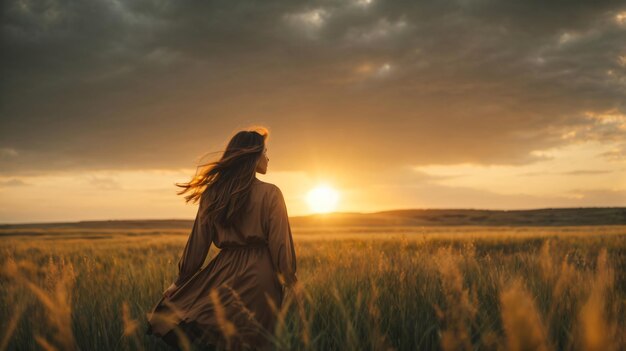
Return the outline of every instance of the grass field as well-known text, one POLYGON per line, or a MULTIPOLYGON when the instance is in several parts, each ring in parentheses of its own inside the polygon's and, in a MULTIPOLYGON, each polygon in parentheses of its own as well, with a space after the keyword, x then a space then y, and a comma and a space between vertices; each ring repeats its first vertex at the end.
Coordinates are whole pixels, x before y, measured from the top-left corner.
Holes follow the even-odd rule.
MULTIPOLYGON (((588 227, 466 227, 356 228, 294 229, 299 277, 306 291, 304 301, 299 305, 288 294, 275 335, 276 349, 330 350, 618 350, 626 347, 626 226, 592 226, 588 227)), ((176 275, 176 264, 188 235, 188 230, 61 229, 31 229, 0 231, 0 327, 0 350, 76 349, 87 350, 168 350, 161 341, 145 335, 146 313, 157 301, 176 275)), ((218 252, 212 247, 208 260, 218 252)))

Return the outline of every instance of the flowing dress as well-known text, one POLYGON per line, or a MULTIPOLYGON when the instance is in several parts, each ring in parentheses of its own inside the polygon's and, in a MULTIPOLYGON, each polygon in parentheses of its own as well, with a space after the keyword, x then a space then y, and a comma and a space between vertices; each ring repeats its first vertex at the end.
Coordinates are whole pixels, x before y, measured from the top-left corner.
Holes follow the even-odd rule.
POLYGON ((282 192, 276 185, 258 180, 255 176, 251 188, 250 198, 243 220, 232 228, 225 228, 216 223, 207 223, 203 215, 207 200, 203 194, 192 230, 178 264, 179 274, 175 282, 179 288, 169 297, 163 296, 148 314, 148 326, 146 334, 160 337, 171 346, 181 343, 181 335, 191 342, 235 350, 248 348, 259 349, 269 346, 269 335, 273 334, 278 311, 281 307, 286 287, 290 287, 297 281, 296 270, 296 258, 286 206, 282 192), (202 269, 211 243, 220 249, 219 253, 202 269))

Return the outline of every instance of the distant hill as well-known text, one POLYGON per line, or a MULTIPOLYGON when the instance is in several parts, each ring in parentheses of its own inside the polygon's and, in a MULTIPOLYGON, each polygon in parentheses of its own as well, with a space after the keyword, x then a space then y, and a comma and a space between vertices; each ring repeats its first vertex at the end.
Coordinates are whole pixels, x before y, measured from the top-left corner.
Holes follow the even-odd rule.
MULTIPOLYGON (((291 227, 370 227, 401 226, 405 227, 418 226, 566 226, 593 225, 626 225, 626 207, 609 207, 607 208, 553 208, 529 210, 482 210, 460 209, 414 209, 396 210, 368 213, 340 213, 320 214, 290 217, 291 227)), ((78 229, 82 228, 113 229, 188 229, 192 227, 192 220, 164 220, 126 220, 86 221, 63 223, 0 224, 0 229, 57 228, 71 228, 78 229)))
POLYGON ((319 225, 338 226, 463 226, 471 225, 486 226, 565 226, 588 225, 626 225, 626 208, 614 208, 554 208, 530 210, 480 210, 458 209, 414 209, 386 211, 371 213, 341 213, 295 217, 290 220, 293 226, 315 226, 319 225))

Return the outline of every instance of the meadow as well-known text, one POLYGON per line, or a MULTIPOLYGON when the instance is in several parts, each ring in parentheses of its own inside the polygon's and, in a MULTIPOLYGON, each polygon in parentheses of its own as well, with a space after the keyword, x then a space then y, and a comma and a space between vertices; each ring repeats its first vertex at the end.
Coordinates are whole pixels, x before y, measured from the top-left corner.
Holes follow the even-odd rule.
MULTIPOLYGON (((303 299, 297 301, 291 293, 287 295, 273 338, 276 349, 285 350, 626 350, 626 225, 563 227, 452 226, 430 227, 293 228, 298 264, 298 276, 304 287, 303 299)), ((55 228, 51 229, 0 230, 0 350, 169 350, 162 341, 145 334, 146 314, 176 276, 177 262, 188 235, 188 230, 55 228)), ((219 251, 212 246, 207 262, 219 251)), ((192 350, 199 349, 194 345, 182 345, 192 350)))

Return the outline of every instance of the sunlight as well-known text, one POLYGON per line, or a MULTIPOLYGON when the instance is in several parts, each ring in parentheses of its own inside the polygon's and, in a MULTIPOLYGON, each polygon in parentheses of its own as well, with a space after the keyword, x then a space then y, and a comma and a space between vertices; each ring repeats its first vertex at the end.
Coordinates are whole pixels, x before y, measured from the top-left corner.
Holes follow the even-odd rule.
POLYGON ((317 186, 308 192, 306 200, 311 210, 316 213, 326 213, 334 211, 336 209, 339 198, 339 193, 334 189, 327 185, 323 184, 317 186))

